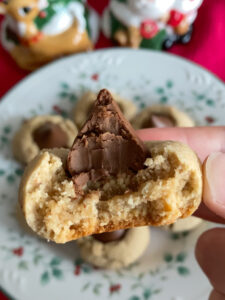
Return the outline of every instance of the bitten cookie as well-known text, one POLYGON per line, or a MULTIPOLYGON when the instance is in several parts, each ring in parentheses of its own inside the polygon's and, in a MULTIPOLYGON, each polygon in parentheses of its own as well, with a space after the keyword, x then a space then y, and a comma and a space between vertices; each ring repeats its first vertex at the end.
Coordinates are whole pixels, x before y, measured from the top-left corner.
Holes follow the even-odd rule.
MULTIPOLYGON (((84 260, 96 266, 101 268, 114 269, 119 269, 127 266, 134 262, 143 254, 147 247, 149 243, 150 239, 150 229, 147 227, 140 227, 136 228, 132 228, 125 231, 124 235, 117 240, 108 242, 102 241, 102 236, 99 241, 95 236, 90 236, 82 238, 77 240, 80 250, 81 256, 84 260)), ((108 234, 110 233, 104 233, 103 235, 108 234)), ((101 236, 102 234, 98 235, 101 236)))
POLYGON ((174 107, 170 106, 157 105, 153 105, 143 110, 133 118, 131 122, 132 126, 136 129, 151 128, 155 127, 159 128, 168 127, 191 127, 195 125, 194 121, 185 113, 181 111, 174 107))
POLYGON ((76 195, 72 179, 67 174, 65 168, 68 150, 62 149, 60 154, 55 152, 43 151, 27 166, 21 182, 19 197, 27 223, 36 233, 45 238, 61 244, 87 235, 137 226, 153 225, 160 226, 172 224, 179 218, 186 217, 192 214, 199 206, 202 195, 202 178, 200 165, 195 153, 185 145, 175 142, 165 142, 155 143, 150 141, 147 145, 150 153, 145 162, 145 169, 141 170, 133 177, 122 175, 117 178, 110 178, 100 190, 96 189, 88 191, 82 199, 76 195))
POLYGON ((199 206, 202 196, 202 175, 200 163, 195 153, 187 146, 178 142, 150 142, 142 143, 129 123, 123 116, 117 104, 107 90, 102 90, 99 94, 91 114, 83 127, 78 134, 70 151, 59 149, 55 151, 44 150, 29 164, 24 173, 20 186, 19 197, 27 223, 36 233, 45 238, 61 244, 84 236, 134 227, 151 225, 160 226, 172 224, 178 219, 190 216, 199 206))
POLYGON ((19 130, 15 135, 12 142, 12 147, 13 153, 16 159, 21 162, 25 164, 29 163, 42 149, 47 148, 58 148, 62 147, 66 148, 70 148, 77 134, 77 129, 73 122, 68 119, 65 119, 60 116, 42 115, 29 119, 24 122, 19 130))
MULTIPOLYGON (((73 118, 75 123, 80 129, 87 119, 93 107, 95 101, 97 97, 97 93, 96 93, 89 91, 85 93, 84 93, 77 103, 76 104, 73 111, 73 118)), ((116 101, 120 108, 126 119, 131 120, 135 115, 137 111, 137 107, 136 106, 132 101, 122 98, 118 95, 117 94, 113 94, 114 100, 116 101)))

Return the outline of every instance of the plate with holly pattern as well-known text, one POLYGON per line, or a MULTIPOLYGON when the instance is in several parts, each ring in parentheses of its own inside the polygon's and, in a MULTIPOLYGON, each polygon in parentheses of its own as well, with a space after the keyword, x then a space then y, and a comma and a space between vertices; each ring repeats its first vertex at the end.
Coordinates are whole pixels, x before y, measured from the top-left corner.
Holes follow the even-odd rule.
POLYGON ((157 228, 151 229, 151 242, 147 250, 139 260, 127 268, 117 271, 97 269, 83 261, 80 257, 76 242, 60 245, 42 240, 29 231, 21 217, 17 202, 18 187, 24 168, 13 159, 11 148, 11 141, 14 134, 24 119, 41 114, 59 114, 66 117, 71 117, 71 112, 74 105, 84 91, 89 90, 97 91, 103 88, 107 88, 133 101, 140 110, 149 105, 157 103, 173 105, 187 112, 195 120, 197 125, 220 125, 224 123, 225 95, 225 89, 224 84, 211 74, 198 66, 182 59, 165 53, 141 50, 119 49, 112 49, 71 56, 57 61, 30 75, 5 96, 0 103, 0 214, 0 287, 11 299, 22 300, 50 300, 77 299, 90 300, 98 299, 149 300, 193 300, 206 299, 210 291, 210 285, 198 266, 194 257, 194 246, 199 235, 214 224, 205 223, 190 233, 185 232, 176 234, 157 228))

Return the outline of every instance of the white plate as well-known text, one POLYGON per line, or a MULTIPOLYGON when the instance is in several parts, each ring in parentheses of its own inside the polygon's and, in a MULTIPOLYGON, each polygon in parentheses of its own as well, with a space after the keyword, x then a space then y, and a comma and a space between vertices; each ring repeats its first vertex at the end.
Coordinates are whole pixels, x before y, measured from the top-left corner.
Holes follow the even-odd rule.
POLYGON ((98 270, 80 261, 75 241, 65 245, 56 245, 42 240, 28 232, 17 218, 17 191, 22 169, 13 159, 10 144, 11 138, 23 119, 38 114, 54 113, 59 112, 65 115, 69 115, 75 102, 83 91, 89 89, 97 91, 101 88, 109 88, 134 101, 141 108, 153 103, 168 103, 186 111, 201 125, 214 124, 224 124, 225 90, 223 83, 201 68, 177 57, 162 53, 146 51, 122 49, 116 50, 112 49, 68 57, 51 64, 28 77, 10 92, 5 97, 0 105, 0 266, 0 286, 14 298, 21 300, 104 299, 145 300, 149 299, 166 300, 192 300, 207 299, 210 289, 209 283, 200 270, 194 258, 194 245, 198 236, 209 225, 205 224, 188 235, 176 235, 172 237, 170 233, 157 229, 152 230, 152 241, 148 250, 137 264, 119 272, 98 270))

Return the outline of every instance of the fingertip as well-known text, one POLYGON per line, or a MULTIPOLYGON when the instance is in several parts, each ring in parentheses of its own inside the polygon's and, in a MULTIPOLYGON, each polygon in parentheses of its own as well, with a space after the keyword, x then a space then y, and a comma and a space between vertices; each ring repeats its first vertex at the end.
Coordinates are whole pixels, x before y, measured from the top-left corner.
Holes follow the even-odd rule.
POLYGON ((225 191, 224 186, 225 186, 224 182, 225 174, 225 153, 220 152, 216 152, 209 155, 205 161, 203 167, 203 183, 204 187, 203 194, 203 199, 206 206, 220 217, 225 218, 225 191))
POLYGON ((203 271, 209 279, 212 284, 216 290, 225 295, 224 277, 225 263, 224 259, 225 237, 225 228, 215 228, 207 231, 202 234, 197 242, 195 251, 195 255, 198 262, 203 271))
POLYGON ((213 290, 210 295, 209 300, 225 300, 225 295, 220 293, 215 290, 213 290))

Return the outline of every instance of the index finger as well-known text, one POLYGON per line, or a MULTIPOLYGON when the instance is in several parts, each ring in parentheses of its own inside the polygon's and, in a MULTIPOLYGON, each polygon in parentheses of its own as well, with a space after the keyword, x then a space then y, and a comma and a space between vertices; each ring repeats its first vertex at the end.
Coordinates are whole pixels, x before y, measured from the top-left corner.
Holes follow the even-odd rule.
POLYGON ((225 152, 225 126, 221 126, 219 127, 202 127, 180 128, 158 128, 144 129, 137 131, 138 135, 141 139, 145 141, 158 140, 166 140, 179 141, 189 145, 198 155, 202 162, 207 158, 210 153, 217 152, 225 152))

